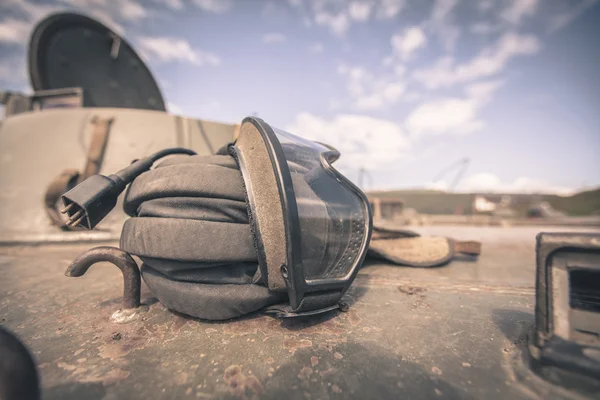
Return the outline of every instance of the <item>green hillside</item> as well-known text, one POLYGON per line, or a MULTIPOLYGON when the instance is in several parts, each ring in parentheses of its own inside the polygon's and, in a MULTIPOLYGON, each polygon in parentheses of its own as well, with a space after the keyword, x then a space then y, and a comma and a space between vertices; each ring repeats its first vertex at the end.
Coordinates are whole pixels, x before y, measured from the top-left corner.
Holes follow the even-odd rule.
POLYGON ((396 191, 376 191, 367 193, 369 197, 392 198, 399 198, 404 201, 405 207, 416 209, 419 213, 430 214, 472 214, 472 204, 473 194, 463 193, 453 193, 431 190, 398 190, 396 191))
MULTIPOLYGON (((403 200, 406 208, 415 208, 419 213, 430 214, 473 214, 472 204, 475 193, 454 193, 432 190, 390 190, 388 191, 373 191, 367 193, 369 197, 392 198, 398 198, 403 200)), ((515 202, 513 208, 519 216, 524 216, 529 207, 537 204, 541 201, 546 201, 555 209, 571 216, 577 216, 596 215, 600 214, 600 188, 592 190, 584 191, 566 197, 547 194, 521 194, 511 195, 515 202)))
POLYGON ((574 216, 595 215, 600 214, 600 187, 598 189, 580 192, 568 197, 563 197, 555 195, 545 195, 544 200, 548 202, 552 207, 558 210, 574 216))

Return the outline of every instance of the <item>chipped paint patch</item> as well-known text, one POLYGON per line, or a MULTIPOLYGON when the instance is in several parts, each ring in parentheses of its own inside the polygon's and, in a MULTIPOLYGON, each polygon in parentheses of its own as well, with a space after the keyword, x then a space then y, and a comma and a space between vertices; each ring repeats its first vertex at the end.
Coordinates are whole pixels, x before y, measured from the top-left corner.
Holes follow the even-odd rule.
POLYGON ((287 335, 284 339, 283 343, 283 347, 289 351, 293 354, 295 353, 297 349, 304 348, 312 347, 312 341, 307 339, 298 339, 294 337, 288 336, 287 335))
POLYGON ((264 388, 261 382, 253 375, 247 376, 243 374, 241 366, 237 365, 231 365, 225 369, 223 376, 224 381, 227 385, 227 391, 233 396, 244 400, 251 399, 258 399, 264 392, 264 388))
POLYGON ((129 371, 126 371, 119 368, 115 368, 104 374, 88 374, 88 375, 78 379, 78 381, 83 383, 90 382, 88 383, 97 382, 102 382, 103 386, 109 386, 114 384, 129 377, 130 373, 129 371))
POLYGON ((184 372, 179 372, 175 377, 175 383, 179 385, 183 385, 187 382, 188 374, 184 372))
POLYGON ((312 374, 313 373, 313 369, 308 367, 305 367, 301 369, 297 377, 303 380, 308 380, 312 374))
POLYGON ((318 365, 319 361, 319 357, 315 356, 312 356, 311 359, 311 366, 313 367, 317 365, 318 365))
POLYGON ((125 379, 129 377, 130 373, 129 371, 125 371, 120 369, 121 368, 116 368, 112 370, 104 377, 102 381, 104 386, 108 386, 125 379))
POLYGON ((399 291, 408 295, 420 294, 421 293, 425 292, 425 289, 421 287, 401 285, 397 287, 399 291))
POLYGON ((55 365, 60 368, 69 371, 74 371, 77 367, 74 365, 69 364, 64 362, 59 362, 55 365))
POLYGON ((139 319, 139 314, 137 309, 126 309, 122 310, 118 310, 114 312, 111 316, 111 320, 116 323, 121 324, 128 323, 133 321, 139 319))

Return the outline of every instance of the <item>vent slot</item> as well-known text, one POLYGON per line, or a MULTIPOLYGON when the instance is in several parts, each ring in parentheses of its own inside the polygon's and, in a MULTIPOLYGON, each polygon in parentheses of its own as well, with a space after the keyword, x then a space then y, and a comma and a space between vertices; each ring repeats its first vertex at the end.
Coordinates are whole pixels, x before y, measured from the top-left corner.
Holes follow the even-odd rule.
POLYGON ((571 308, 596 313, 600 313, 600 270, 580 269, 571 269, 569 272, 569 280, 570 292, 569 299, 571 308))

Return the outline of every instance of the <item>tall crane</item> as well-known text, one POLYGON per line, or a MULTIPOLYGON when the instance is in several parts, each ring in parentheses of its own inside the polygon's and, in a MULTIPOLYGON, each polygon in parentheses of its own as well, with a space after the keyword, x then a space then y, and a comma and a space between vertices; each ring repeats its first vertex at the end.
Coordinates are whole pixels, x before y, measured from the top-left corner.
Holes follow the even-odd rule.
POLYGON ((364 191, 366 191, 366 187, 362 184, 364 184, 364 180, 365 176, 368 180, 371 188, 372 190, 373 182, 372 177, 370 173, 366 170, 364 166, 359 169, 358 174, 358 187, 362 189, 364 191))
POLYGON ((470 160, 469 158, 465 157, 454 163, 449 166, 438 173, 433 180, 433 182, 437 182, 444 176, 451 171, 457 169, 458 171, 448 188, 449 191, 453 191, 456 187, 460 181, 469 166, 470 160))

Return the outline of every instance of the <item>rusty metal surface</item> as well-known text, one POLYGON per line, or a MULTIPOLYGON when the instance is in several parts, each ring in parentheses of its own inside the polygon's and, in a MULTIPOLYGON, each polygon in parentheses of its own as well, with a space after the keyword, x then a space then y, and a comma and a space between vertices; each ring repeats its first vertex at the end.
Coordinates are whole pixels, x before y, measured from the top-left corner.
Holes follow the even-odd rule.
MULTIPOLYGON (((259 314, 228 322, 213 323, 191 319, 168 311, 142 286, 142 306, 136 311, 119 311, 123 276, 113 267, 92 269, 76 280, 63 276, 66 266, 89 245, 0 246, 0 317, 2 324, 16 333, 32 351, 39 365, 45 399, 190 398, 281 398, 300 399, 335 398, 548 398, 548 387, 518 363, 533 319, 536 230, 472 228, 467 232, 452 228, 441 234, 483 241, 482 256, 476 261, 465 258, 439 269, 413 269, 373 263, 362 269, 347 296, 350 310, 304 320, 279 320, 259 314)), ((553 397, 569 397, 565 392, 553 391, 553 397)))

